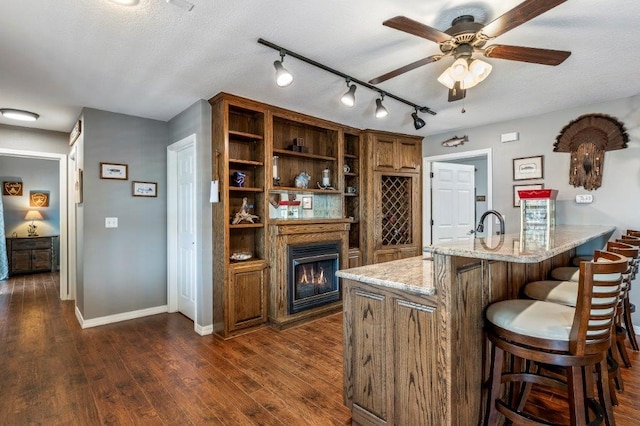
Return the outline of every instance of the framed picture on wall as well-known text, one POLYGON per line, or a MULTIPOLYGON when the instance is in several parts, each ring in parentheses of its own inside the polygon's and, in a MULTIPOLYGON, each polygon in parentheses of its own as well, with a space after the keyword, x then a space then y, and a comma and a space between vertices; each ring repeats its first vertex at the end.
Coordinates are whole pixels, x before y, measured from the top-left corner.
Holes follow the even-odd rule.
POLYGON ((110 163, 100 162, 100 178, 105 179, 128 180, 128 167, 126 164, 110 163))
POLYGON ((538 156, 517 158, 513 159, 513 180, 516 181, 520 180, 541 179, 543 178, 543 156, 538 156))
POLYGON ((518 185, 513 185, 513 207, 520 207, 520 198, 518 194, 518 191, 522 190, 526 190, 543 189, 543 185, 541 182, 540 184, 518 185))
POLYGON ((153 182, 146 182, 132 181, 132 195, 139 197, 157 197, 157 183, 153 182))

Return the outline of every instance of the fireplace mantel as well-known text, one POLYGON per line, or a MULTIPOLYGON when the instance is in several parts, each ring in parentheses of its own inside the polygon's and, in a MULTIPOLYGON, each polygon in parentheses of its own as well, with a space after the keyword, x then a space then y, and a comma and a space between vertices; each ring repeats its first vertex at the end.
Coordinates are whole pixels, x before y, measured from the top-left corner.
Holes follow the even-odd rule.
POLYGON ((331 313, 340 311, 342 307, 342 300, 294 314, 288 314, 287 297, 288 268, 287 261, 287 246, 309 243, 340 241, 340 268, 346 268, 348 264, 348 241, 349 221, 344 220, 323 220, 319 221, 285 220, 271 221, 269 227, 270 251, 269 255, 271 267, 269 293, 269 307, 268 314, 271 325, 277 328, 281 329, 331 313))

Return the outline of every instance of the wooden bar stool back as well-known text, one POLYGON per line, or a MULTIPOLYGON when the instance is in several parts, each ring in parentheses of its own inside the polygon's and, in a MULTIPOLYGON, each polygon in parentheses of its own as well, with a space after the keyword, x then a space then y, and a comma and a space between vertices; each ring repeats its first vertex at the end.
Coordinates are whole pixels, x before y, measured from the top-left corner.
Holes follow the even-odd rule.
POLYGON ((497 425, 499 412, 515 424, 550 424, 548 420, 538 418, 526 412, 526 405, 520 403, 509 405, 510 397, 500 399, 501 384, 510 383, 534 384, 567 390, 571 425, 599 424, 603 417, 608 425, 615 425, 609 390, 606 355, 611 343, 615 312, 620 294, 622 275, 628 268, 628 261, 624 256, 604 251, 595 251, 593 262, 583 262, 580 266, 577 301, 575 308, 555 303, 522 299, 501 301, 488 306, 485 316, 485 327, 491 346, 491 361, 488 395, 484 425, 497 425), (503 371, 505 353, 538 365, 553 366, 564 372, 564 378, 560 378, 544 369, 520 371, 503 371), (599 402, 593 398, 593 380, 588 377, 594 370, 598 374, 596 382, 599 402))

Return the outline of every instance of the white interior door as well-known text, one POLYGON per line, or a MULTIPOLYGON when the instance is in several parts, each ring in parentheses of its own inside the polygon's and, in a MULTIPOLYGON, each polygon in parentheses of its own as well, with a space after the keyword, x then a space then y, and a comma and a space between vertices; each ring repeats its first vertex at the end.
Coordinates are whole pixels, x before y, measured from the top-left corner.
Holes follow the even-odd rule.
POLYGON ((196 243, 195 186, 195 148, 192 144, 177 152, 177 221, 177 281, 177 295, 178 311, 195 321, 196 289, 196 243))
POLYGON ((433 174, 431 185, 432 198, 431 202, 432 210, 432 243, 456 240, 466 240, 474 238, 475 200, 474 190, 475 186, 475 168, 471 165, 456 164, 439 162, 434 162, 431 169, 433 174))

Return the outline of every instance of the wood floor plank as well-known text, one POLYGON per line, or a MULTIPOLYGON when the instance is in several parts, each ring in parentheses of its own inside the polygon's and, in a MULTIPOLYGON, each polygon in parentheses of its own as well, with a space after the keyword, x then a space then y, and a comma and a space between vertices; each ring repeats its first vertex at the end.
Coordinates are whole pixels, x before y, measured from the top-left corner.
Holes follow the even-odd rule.
MULTIPOLYGON (((148 424, 169 425, 350 425, 350 411, 342 404, 342 313, 281 331, 266 328, 226 341, 210 336, 200 336, 193 332, 193 322, 179 314, 162 314, 84 330, 78 325, 73 301, 59 301, 59 274, 47 273, 12 277, 0 284, 0 423, 10 425, 35 424, 60 425, 148 424)), ((634 368, 621 370, 626 390, 618 395, 619 405, 614 410, 618 426, 638 426, 640 417, 640 353, 629 350, 634 368)), ((529 403, 532 408, 560 420, 567 419, 566 401, 561 395, 539 392, 533 394, 529 403)))

